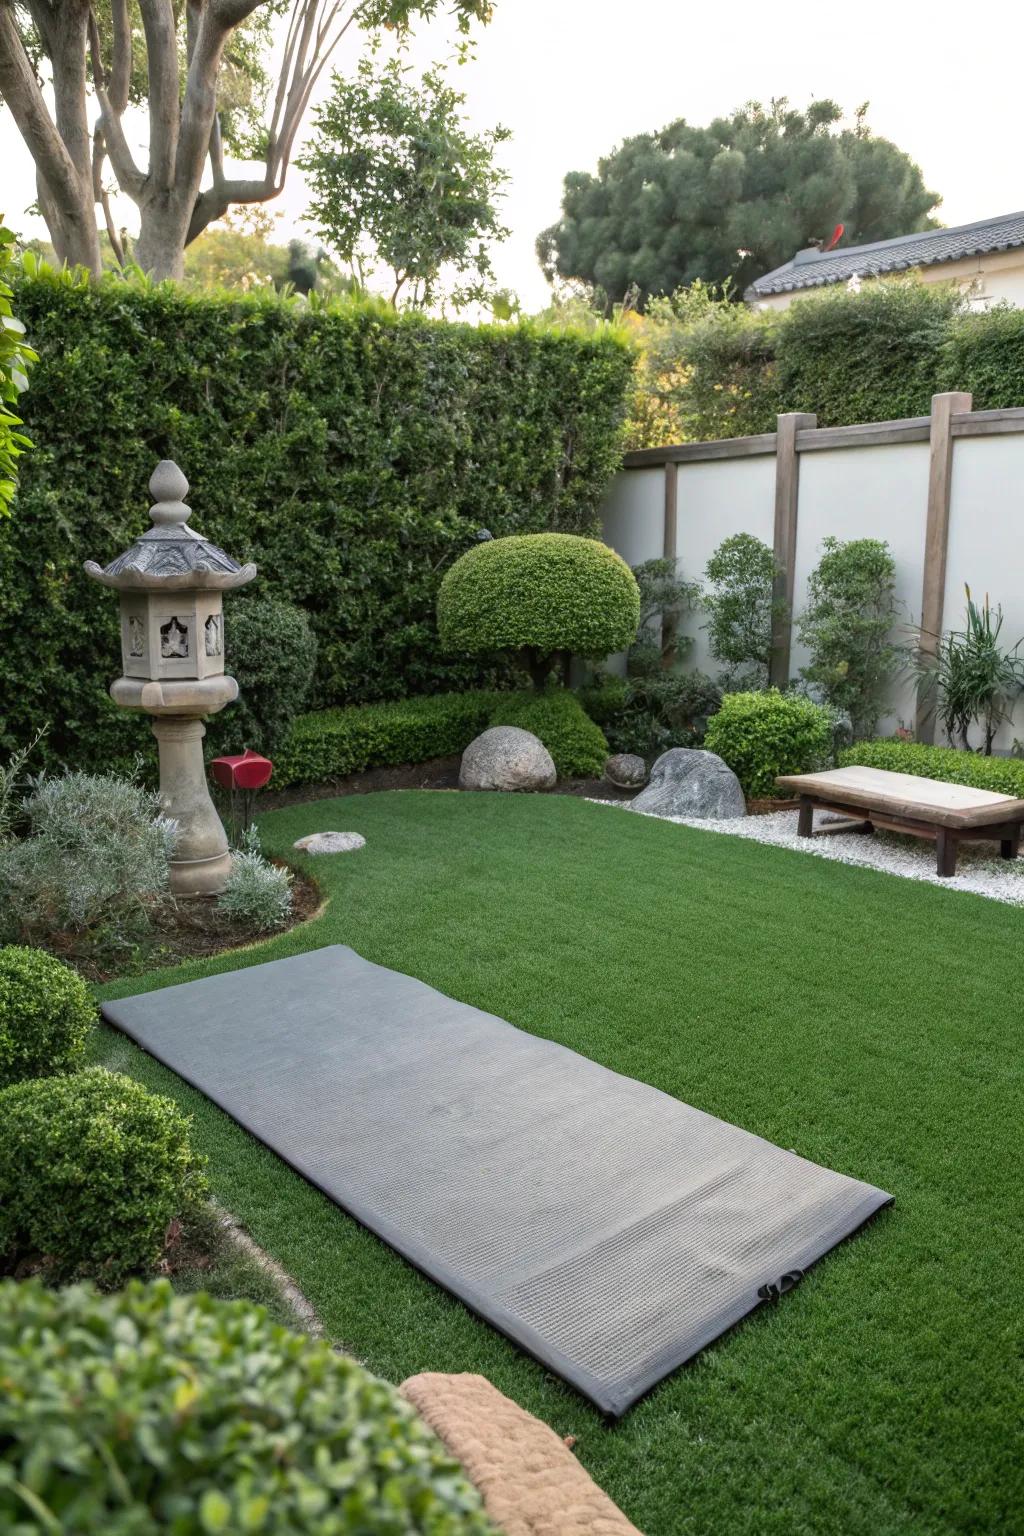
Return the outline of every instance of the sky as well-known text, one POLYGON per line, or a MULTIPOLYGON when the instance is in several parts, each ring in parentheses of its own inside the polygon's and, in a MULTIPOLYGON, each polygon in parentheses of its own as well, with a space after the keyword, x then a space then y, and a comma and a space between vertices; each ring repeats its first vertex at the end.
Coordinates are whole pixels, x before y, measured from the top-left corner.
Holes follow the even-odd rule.
MULTIPOLYGON (((727 9, 668 0, 496 0, 493 23, 476 31, 476 59, 455 71, 455 81, 467 94, 467 116, 477 131, 501 123, 512 130, 513 140, 499 147, 499 160, 511 174, 501 214, 513 232, 493 258, 498 283, 515 291, 527 312, 544 306, 549 293, 533 252, 537 234, 558 218, 562 179, 569 170, 588 170, 626 136, 657 129, 680 116, 700 125, 746 102, 784 96, 800 108, 813 98, 832 97, 849 113, 867 99, 873 133, 891 139, 920 163, 927 185, 943 195, 937 217, 950 225, 1024 208, 1024 156, 1021 152, 1020 65, 1024 15, 1017 0, 992 0, 976 13, 936 0, 908 0, 884 7, 845 5, 791 10, 734 0, 727 9)), ((22 213, 35 196, 32 163, 7 112, 0 113, 0 212, 24 235, 46 234, 41 222, 22 213)), ((278 203, 280 239, 313 236, 302 220, 307 194, 295 168, 278 203)), ((419 28, 408 50, 412 62, 425 65, 450 54, 455 30, 445 18, 419 28)), ((361 44, 350 37, 336 56, 339 68, 351 68, 361 44)), ((130 227, 130 203, 118 213, 130 227)))

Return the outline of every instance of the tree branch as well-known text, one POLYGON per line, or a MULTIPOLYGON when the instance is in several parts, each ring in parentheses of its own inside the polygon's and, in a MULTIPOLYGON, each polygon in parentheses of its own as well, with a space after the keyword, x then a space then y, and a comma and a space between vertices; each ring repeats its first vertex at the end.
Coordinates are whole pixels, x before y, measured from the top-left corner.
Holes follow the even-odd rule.
POLYGON ((213 187, 204 191, 197 197, 185 241, 186 246, 198 237, 209 224, 224 216, 233 204, 254 204, 269 201, 279 194, 280 188, 265 180, 223 180, 213 187))
POLYGON ((149 183, 158 194, 169 195, 173 183, 179 124, 179 78, 176 29, 172 0, 139 0, 147 48, 149 85, 150 165, 149 183))
POLYGON ((125 265, 125 254, 120 235, 114 223, 108 194, 103 184, 102 175, 103 164, 106 157, 105 144, 102 126, 98 124, 94 132, 93 147, 93 190, 95 199, 101 206, 103 212, 107 234, 116 260, 122 269, 125 265))
POLYGON ((133 45, 128 0, 111 0, 113 35, 112 66, 107 88, 112 109, 119 117, 126 111, 129 96, 133 51, 133 45))
POLYGON ((27 56, 15 23, 13 7, 4 0, 0 0, 0 94, 9 107, 16 124, 32 155, 38 170, 46 182, 50 195, 68 208, 80 207, 84 191, 75 165, 50 117, 35 73, 27 56))
MULTIPOLYGON (((100 112, 100 120, 106 155, 110 161, 119 185, 125 194, 137 200, 144 189, 146 178, 136 164, 123 131, 121 113, 115 106, 107 88, 107 81, 102 63, 100 38, 95 15, 90 8, 89 19, 89 41, 94 89, 100 112)), ((127 100, 127 82, 124 82, 124 99, 127 100)), ((104 211, 110 228, 109 214, 105 206, 104 211)), ((94 179, 95 183, 95 145, 94 141, 94 179)))

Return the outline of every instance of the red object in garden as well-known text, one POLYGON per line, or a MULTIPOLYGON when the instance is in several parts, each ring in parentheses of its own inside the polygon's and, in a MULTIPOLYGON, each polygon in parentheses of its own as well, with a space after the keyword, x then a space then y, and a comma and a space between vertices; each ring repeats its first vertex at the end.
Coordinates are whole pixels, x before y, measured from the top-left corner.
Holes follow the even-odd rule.
POLYGON ((247 748, 243 754, 224 756, 212 760, 210 766, 214 779, 222 788, 230 790, 255 790, 264 787, 272 776, 273 764, 270 760, 247 748))
POLYGON ((835 227, 832 235, 827 243, 823 248, 823 254, 834 250, 838 245, 845 231, 845 227, 843 223, 838 223, 835 227))
POLYGON ((273 762, 248 748, 243 754, 223 756, 212 760, 210 766, 213 778, 220 787, 230 792, 232 841, 237 845, 240 832, 247 830, 252 820, 255 792, 267 785, 273 770, 273 762), (239 819, 236 796, 242 793, 241 815, 239 819))

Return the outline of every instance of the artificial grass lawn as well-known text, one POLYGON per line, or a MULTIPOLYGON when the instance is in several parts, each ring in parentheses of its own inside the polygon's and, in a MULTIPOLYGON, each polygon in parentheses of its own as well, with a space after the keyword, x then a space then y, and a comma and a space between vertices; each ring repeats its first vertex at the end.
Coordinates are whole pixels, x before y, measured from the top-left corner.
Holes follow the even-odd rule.
POLYGON ((892 1191, 898 1203, 815 1267, 792 1294, 758 1312, 662 1384, 615 1426, 349 1219, 194 1091, 110 1030, 100 1036, 103 1058, 174 1097, 194 1114, 194 1139, 210 1157, 214 1194, 294 1276, 336 1340, 392 1381, 424 1369, 480 1372, 576 1443, 580 1459, 647 1536, 1024 1531, 1021 1346, 1024 1231, 1019 1157, 1022 1107, 1018 996, 1024 913, 988 900, 559 797, 406 792, 322 801, 270 814, 261 822, 265 848, 284 854, 299 835, 329 827, 363 832, 364 851, 308 862, 332 896, 325 915, 263 947, 100 989, 100 996, 123 995, 337 941, 816 1160, 892 1191))

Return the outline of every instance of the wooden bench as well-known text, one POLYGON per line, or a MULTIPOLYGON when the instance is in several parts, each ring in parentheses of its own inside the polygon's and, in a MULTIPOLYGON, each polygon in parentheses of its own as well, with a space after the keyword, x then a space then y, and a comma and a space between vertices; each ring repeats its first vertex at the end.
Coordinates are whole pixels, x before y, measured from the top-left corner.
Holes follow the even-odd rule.
POLYGON ((817 828, 817 834, 850 831, 872 833, 878 828, 935 840, 938 876, 949 877, 955 873, 959 843, 971 840, 998 840, 1003 859, 1017 858, 1024 817, 1024 800, 984 790, 878 769, 853 766, 823 772, 777 777, 777 784, 799 799, 798 835, 814 837, 813 814, 815 810, 832 812, 848 818, 817 828))

